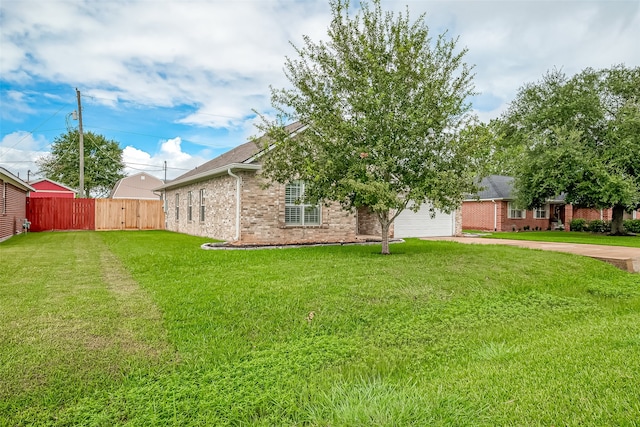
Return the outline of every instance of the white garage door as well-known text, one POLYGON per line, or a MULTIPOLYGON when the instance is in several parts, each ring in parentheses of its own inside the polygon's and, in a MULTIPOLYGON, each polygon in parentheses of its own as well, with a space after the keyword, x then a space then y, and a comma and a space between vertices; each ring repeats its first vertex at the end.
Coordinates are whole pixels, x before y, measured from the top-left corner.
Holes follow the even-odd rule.
POLYGON ((414 212, 408 208, 399 214, 394 223, 394 237, 398 238, 409 237, 422 237, 451 236, 455 234, 455 212, 448 214, 440 211, 436 211, 436 216, 431 218, 429 210, 430 205, 423 205, 418 212, 414 212))

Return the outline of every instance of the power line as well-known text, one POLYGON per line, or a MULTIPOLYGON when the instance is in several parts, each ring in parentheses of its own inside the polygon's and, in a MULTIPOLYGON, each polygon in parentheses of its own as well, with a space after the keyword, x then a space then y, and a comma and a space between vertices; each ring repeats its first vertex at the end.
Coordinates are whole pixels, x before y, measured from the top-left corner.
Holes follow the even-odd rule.
POLYGON ((13 148, 28 137, 32 135, 37 130, 48 121, 60 112, 63 108, 67 107, 67 105, 63 105, 63 106, 46 119, 20 139, 14 144, 8 147, 6 147, 7 151, 2 153, 0 153, 0 156, 5 155, 8 151, 8 150, 13 148))

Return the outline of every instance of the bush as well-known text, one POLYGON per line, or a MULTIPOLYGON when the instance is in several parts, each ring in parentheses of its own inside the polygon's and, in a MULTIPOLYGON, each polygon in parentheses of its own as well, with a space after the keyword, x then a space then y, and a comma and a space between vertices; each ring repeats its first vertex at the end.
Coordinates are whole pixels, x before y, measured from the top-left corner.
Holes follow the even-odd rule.
POLYGON ((629 219, 623 221, 623 226, 626 232, 640 234, 640 219, 629 219))
POLYGON ((595 233, 602 233, 609 232, 611 229, 611 222, 609 221, 597 220, 593 220, 588 223, 588 230, 595 233))
POLYGON ((579 218, 574 218, 570 223, 570 230, 573 231, 587 231, 587 223, 585 219, 579 218))

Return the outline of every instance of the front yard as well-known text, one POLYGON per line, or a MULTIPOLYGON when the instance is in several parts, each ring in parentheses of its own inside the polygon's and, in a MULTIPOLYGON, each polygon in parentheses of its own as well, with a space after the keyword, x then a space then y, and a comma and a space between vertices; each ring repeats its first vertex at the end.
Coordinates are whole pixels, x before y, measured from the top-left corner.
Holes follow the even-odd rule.
POLYGON ((481 246, 417 240, 392 245, 392 256, 379 256, 380 246, 344 246, 236 251, 205 251, 198 248, 206 239, 166 232, 81 232, 73 233, 33 233, 0 243, 0 425, 301 425, 324 426, 399 425, 637 425, 640 400, 640 277, 588 258, 499 246, 481 246))
POLYGON ((486 232, 478 231, 477 233, 486 238, 538 241, 551 242, 574 243, 632 247, 640 248, 640 236, 614 236, 603 234, 584 232, 545 231, 504 232, 486 232))

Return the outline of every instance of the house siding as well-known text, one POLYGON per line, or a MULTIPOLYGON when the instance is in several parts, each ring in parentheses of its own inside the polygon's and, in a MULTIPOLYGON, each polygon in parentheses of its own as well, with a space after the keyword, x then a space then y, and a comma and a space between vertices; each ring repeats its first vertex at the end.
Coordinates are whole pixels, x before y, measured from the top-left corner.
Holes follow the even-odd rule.
POLYGON ((26 217, 26 191, 20 189, 10 183, 0 180, 0 241, 6 240, 15 234, 19 234, 23 231, 22 227, 23 221, 26 217))
POLYGON ((30 192, 30 198, 75 198, 75 194, 74 192, 49 181, 41 181, 30 184, 37 191, 33 192, 30 192))

